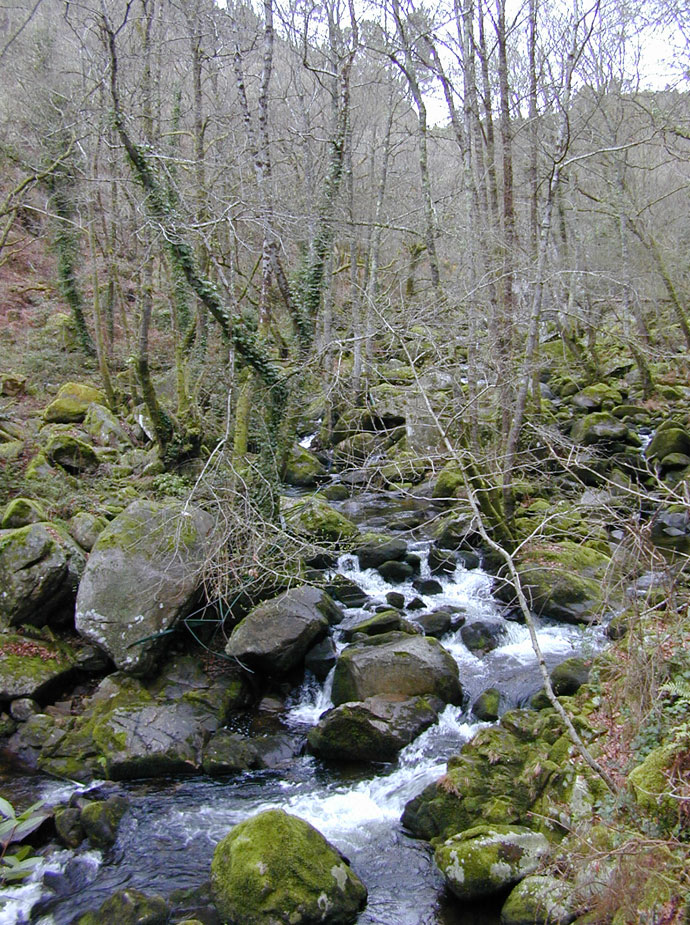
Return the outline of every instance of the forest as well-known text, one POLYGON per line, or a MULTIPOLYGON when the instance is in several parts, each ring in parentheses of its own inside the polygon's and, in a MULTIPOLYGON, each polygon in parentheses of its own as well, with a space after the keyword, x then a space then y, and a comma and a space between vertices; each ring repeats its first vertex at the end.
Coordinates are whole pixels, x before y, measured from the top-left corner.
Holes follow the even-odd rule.
POLYGON ((383 925, 676 925, 690 920, 690 655, 690 316, 690 15, 678 0, 261 0, 0 0, 0 925, 368 923, 383 925))

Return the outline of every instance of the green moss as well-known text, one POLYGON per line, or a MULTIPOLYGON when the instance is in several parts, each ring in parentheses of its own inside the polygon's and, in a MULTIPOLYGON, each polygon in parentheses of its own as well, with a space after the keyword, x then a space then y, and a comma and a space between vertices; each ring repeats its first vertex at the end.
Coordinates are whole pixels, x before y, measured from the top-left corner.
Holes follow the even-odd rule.
POLYGON ((331 845, 309 824, 280 810, 268 810, 237 825, 217 846, 212 860, 211 877, 213 894, 223 921, 235 925, 267 925, 271 922, 279 923, 354 922, 366 899, 366 889, 331 845))

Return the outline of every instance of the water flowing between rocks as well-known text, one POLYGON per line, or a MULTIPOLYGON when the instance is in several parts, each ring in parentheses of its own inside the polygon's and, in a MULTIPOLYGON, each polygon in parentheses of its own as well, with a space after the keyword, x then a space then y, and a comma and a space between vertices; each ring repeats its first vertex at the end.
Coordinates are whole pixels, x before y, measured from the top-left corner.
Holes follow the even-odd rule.
MULTIPOLYGON (((113 850, 102 854, 95 850, 59 851, 46 860, 39 878, 5 891, 0 906, 0 924, 68 925, 79 914, 96 908, 114 891, 128 887, 169 895, 173 890, 197 887, 208 879, 213 848, 232 826, 260 810, 278 806, 311 822, 348 857, 369 890, 369 903, 358 919, 359 925, 491 925, 499 920, 492 909, 467 911, 444 892, 443 878, 435 867, 429 845, 406 836, 399 819, 406 802, 444 773, 446 761, 480 728, 468 712, 476 696, 490 686, 501 690, 503 710, 520 704, 541 686, 526 627, 504 619, 502 607, 492 598, 492 578, 480 568, 469 570, 459 563, 454 573, 438 576, 442 592, 423 598, 428 610, 453 607, 468 623, 484 619, 502 624, 504 631, 498 647, 484 656, 474 656, 463 644, 459 627, 440 640, 457 662, 466 697, 466 710, 448 705, 437 723, 404 749, 395 763, 370 767, 333 767, 306 754, 294 760, 288 770, 248 772, 216 780, 200 777, 121 784, 131 802, 113 850)), ((541 621, 539 636, 549 667, 575 654, 589 653, 604 644, 602 631, 541 621)), ((278 723, 302 735, 330 705, 328 678, 322 686, 309 674, 301 687, 292 694, 278 723)), ((410 583, 390 585, 375 570, 360 570, 355 556, 343 555, 336 570, 358 584, 378 606, 390 590, 404 593, 407 602, 419 594, 410 583)), ((391 495, 364 494, 341 505, 363 530, 381 530, 391 519, 391 495)), ((415 512, 422 523, 409 533, 408 549, 421 557, 421 577, 430 577, 427 559, 429 540, 424 527, 429 502, 400 500, 399 505, 415 512)), ((71 785, 45 781, 42 793, 50 803, 68 797, 71 785)), ((349 608, 339 631, 371 615, 371 603, 368 610, 349 608)))

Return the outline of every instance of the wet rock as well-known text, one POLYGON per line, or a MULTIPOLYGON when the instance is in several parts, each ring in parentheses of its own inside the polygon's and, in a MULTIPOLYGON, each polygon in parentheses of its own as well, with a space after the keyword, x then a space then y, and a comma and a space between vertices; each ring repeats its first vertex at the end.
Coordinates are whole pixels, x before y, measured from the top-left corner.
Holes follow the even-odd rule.
POLYGON ((64 530, 56 525, 45 523, 33 523, 25 527, 0 532, 0 627, 29 623, 40 626, 49 621, 56 622, 71 614, 78 582, 84 568, 84 555, 64 530))
POLYGON ((407 553, 407 544, 403 539, 387 537, 385 535, 375 536, 369 535, 364 538, 366 542, 362 545, 356 546, 353 551, 357 557, 361 569, 377 568, 386 562, 403 560, 407 553))
POLYGON ((342 631, 343 639, 350 642, 357 633, 366 636, 374 636, 395 631, 411 634, 418 634, 420 629, 403 618, 399 611, 387 609, 372 617, 342 631))
POLYGON ((210 739, 203 752, 202 764, 204 772, 211 775, 221 775, 239 772, 260 767, 259 753, 250 737, 227 730, 220 730, 210 739))
POLYGON ((75 848, 79 846, 85 837, 84 831, 81 825, 81 809, 74 807, 58 808, 55 813, 55 826, 59 840, 68 848, 75 848))
POLYGON ((536 870, 549 853, 549 844, 545 836, 523 827, 503 825, 480 825, 453 837, 436 848, 435 861, 445 877, 448 888, 461 900, 474 900, 499 894, 536 870))
POLYGON ((494 649, 500 644, 501 640, 505 634, 505 629, 501 624, 484 621, 476 621, 461 628, 461 636, 464 644, 473 653, 485 654, 494 649))
POLYGON ((402 610, 405 606, 405 596, 399 592, 391 591, 386 594, 386 601, 389 606, 399 610, 402 610))
POLYGON ((31 717, 25 722, 19 725, 18 729, 9 739, 6 746, 8 754, 12 756, 14 760, 27 769, 34 770, 38 767, 39 758, 43 749, 53 747, 66 735, 53 717, 43 713, 39 713, 31 717))
POLYGON ((305 925, 325 921, 338 925, 353 923, 366 902, 367 890, 340 853, 310 824, 281 810, 267 810, 234 827, 215 849, 211 870, 212 891, 223 921, 232 925, 272 925, 277 922, 289 922, 293 925, 305 925))
POLYGON ((128 807, 128 801, 122 796, 114 796, 106 800, 98 800, 90 802, 82 809, 80 819, 82 829, 92 845, 97 848, 106 848, 115 843, 120 822, 128 807))
POLYGON ((101 905, 97 912, 89 912, 79 918, 76 925, 168 925, 170 908, 164 898, 157 895, 149 896, 135 889, 127 889, 114 894, 101 905))
POLYGON ((464 568, 468 570, 478 569, 481 564, 481 559, 479 554, 471 551, 463 550, 459 553, 459 559, 464 568))
POLYGON ((415 621, 422 629, 425 635, 440 638, 450 630, 451 626, 451 614, 444 610, 438 610, 433 612, 422 614, 416 617, 415 621))
POLYGON ((496 688, 491 687, 481 693, 472 706, 472 714, 480 721, 492 722, 498 719, 501 698, 500 691, 496 688))
POLYGON ((79 587, 76 605, 76 628, 83 637, 105 651, 118 668, 139 676, 145 676, 153 671, 169 640, 168 634, 193 608, 197 602, 202 568, 210 549, 213 519, 202 510, 170 502, 162 504, 146 501, 135 501, 100 534, 94 546, 79 587))
POLYGON ((412 565, 404 561, 384 561, 377 569, 380 575, 387 581, 391 583, 402 583, 409 579, 414 575, 415 571, 412 565))
POLYGON ((481 538, 474 529, 474 518, 471 512, 460 514, 454 512, 441 518, 434 531, 434 547, 443 550, 456 550, 462 547, 474 546, 481 542, 481 538))
POLYGON ((429 550, 428 564, 432 575, 445 574, 450 574, 454 573, 458 563, 456 557, 451 553, 432 546, 429 550))
POLYGON ((337 653, 334 642, 330 637, 327 637, 312 647, 307 653, 305 657, 304 664, 306 669, 312 672, 317 679, 323 682, 326 678, 335 664, 337 659, 337 653))
POLYGON ((670 509, 659 509, 653 516, 651 527, 651 539, 654 545, 667 550, 686 554, 690 549, 690 513, 683 507, 678 506, 670 509))
POLYGON ((413 581, 413 587, 420 595, 430 596, 442 593, 443 591, 443 586, 436 579, 426 579, 420 578, 413 581))
POLYGON ((580 657, 571 657, 558 665, 550 672, 550 679, 553 689, 557 696, 569 696, 576 693, 579 688, 589 680, 590 664, 580 657))
POLYGON ((417 697, 405 699, 377 696, 358 702, 346 703, 327 711, 309 732, 308 740, 311 751, 322 758, 341 761, 357 761, 364 762, 393 760, 399 751, 435 722, 443 705, 441 700, 417 697))
POLYGON ((105 404, 105 398, 104 393, 97 389, 82 383, 68 382, 59 389, 56 399, 45 408, 44 419, 47 423, 75 423, 82 422, 91 403, 105 404))
POLYGON ((406 608, 407 610, 412 611, 424 610, 426 607, 426 605, 422 599, 416 596, 411 599, 406 608))
POLYGON ((227 655, 238 658, 241 663, 273 675, 282 676, 301 664, 308 650, 327 634, 329 622, 336 623, 342 619, 342 612, 327 594, 322 590, 307 586, 289 590, 273 600, 265 602, 257 607, 234 629, 225 650, 227 655))
POLYGON ((363 608, 370 600, 369 595, 353 581, 343 576, 338 575, 330 582, 324 586, 324 590, 334 599, 348 608, 363 608))
POLYGON ((462 700, 462 689, 459 682, 457 665, 450 655, 434 638, 413 636, 395 632, 369 638, 348 647, 342 652, 335 669, 332 698, 335 705, 353 701, 361 701, 376 695, 414 696, 432 695, 448 703, 460 704, 462 700))

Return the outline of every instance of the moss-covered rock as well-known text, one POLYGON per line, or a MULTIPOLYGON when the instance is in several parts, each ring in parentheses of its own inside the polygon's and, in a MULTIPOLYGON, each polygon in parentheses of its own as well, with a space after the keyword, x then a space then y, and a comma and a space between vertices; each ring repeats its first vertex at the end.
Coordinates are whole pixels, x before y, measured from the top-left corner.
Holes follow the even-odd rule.
POLYGON ((326 469, 316 456, 307 449, 295 444, 291 449, 287 459, 283 479, 286 484, 301 487, 314 487, 326 474, 326 469))
POLYGON ((81 812, 80 822, 86 836, 94 847, 101 848, 107 848, 115 842, 119 825, 128 807, 128 801, 123 796, 115 796, 105 800, 91 801, 84 806, 81 812))
POLYGON ((513 888, 501 911, 501 925, 569 925, 578 917, 578 904, 575 897, 573 887, 564 881, 552 876, 532 876, 527 877, 513 888))
POLYGON ((170 908, 163 897, 156 895, 150 896, 134 889, 127 889, 114 894, 107 899, 96 912, 89 912, 79 918, 76 925, 165 925, 169 922, 170 908))
POLYGON ((320 923, 343 925, 354 922, 366 902, 367 890, 340 854, 312 825, 281 810, 267 810, 237 825, 216 847, 211 868, 212 889, 218 909, 224 922, 233 925, 316 925, 320 923))
POLYGON ((679 778, 688 773, 682 760, 687 753, 687 749, 672 743, 653 749, 642 763, 633 769, 628 776, 629 787, 637 804, 650 815, 667 835, 678 826, 680 817, 679 812, 679 802, 672 794, 672 778, 679 778))
POLYGON ((74 540, 86 551, 91 551, 98 537, 107 524, 103 518, 86 511, 79 511, 67 522, 67 529, 74 540))
POLYGON ((132 446, 132 439, 116 416, 106 407, 102 404, 94 401, 88 406, 81 430, 100 446, 117 448, 121 450, 132 446))
POLYGON ((501 698, 500 691, 496 688, 492 687, 485 690, 477 698, 472 706, 472 713, 478 720, 491 722, 498 719, 501 698))
POLYGON ((64 529, 57 524, 33 523, 25 527, 0 532, 0 627, 28 623, 41 626, 48 621, 61 619, 73 606, 77 583, 84 569, 84 556, 64 529))
POLYGON ((589 681, 590 663, 581 657, 572 657, 562 662, 553 669, 550 674, 550 679, 554 692, 559 696, 569 696, 577 692, 581 686, 589 681))
POLYGON ((390 536, 386 534, 365 534, 352 550, 357 557, 361 569, 376 568, 387 561, 396 561, 404 559, 407 553, 407 543, 402 538, 390 536))
POLYGON ((601 444, 626 443, 631 435, 625 423, 617 419, 607 412, 595 412, 578 419, 574 424, 571 431, 572 440, 585 446, 601 444))
POLYGON ((342 634, 345 641, 351 641, 357 633, 369 636, 374 636, 396 631, 415 635, 420 633, 420 628, 406 620, 398 610, 391 609, 382 611, 367 619, 343 630, 342 634))
POLYGON ((463 487, 465 482, 464 474, 456 462, 449 462, 438 474, 432 493, 432 497, 437 500, 453 500, 457 489, 463 487))
POLYGON ((600 382, 583 388, 572 397, 572 404, 579 408, 588 411, 596 412, 602 409, 609 410, 621 404, 622 400, 622 396, 620 391, 614 387, 606 383, 600 382))
POLYGON ((78 664, 78 653, 66 643, 58 641, 47 635, 43 638, 30 638, 13 633, 5 632, 0 634, 0 700, 12 700, 23 698, 41 699, 52 690, 56 690, 68 681, 78 664))
POLYGON ((33 523, 44 522, 49 519, 42 505, 38 502, 31 499, 23 498, 15 498, 7 504, 0 521, 0 528, 5 529, 13 529, 23 527, 33 523))
POLYGON ((346 703, 327 711, 309 732, 308 740, 311 751, 320 757, 338 761, 376 762, 393 760, 400 750, 411 742, 437 720, 439 711, 444 706, 442 702, 433 698, 418 697, 406 699, 387 697, 373 697, 358 703, 346 703))
POLYGON ((544 836, 524 827, 504 825, 479 825, 447 840, 435 849, 435 862, 446 878, 446 882, 451 891, 462 900, 474 900, 498 894, 536 870, 549 853, 549 843, 544 836))
POLYGON ((45 453, 48 460, 53 464, 61 467, 71 474, 79 474, 85 472, 92 472, 99 466, 99 460, 94 448, 83 440, 67 432, 59 431, 51 434, 45 448, 45 453))
POLYGON ((337 544, 342 544, 358 536, 359 530, 353 522, 330 506, 326 501, 316 495, 306 499, 292 500, 284 499, 283 506, 283 511, 287 528, 297 535, 313 540, 337 544))
POLYGON ((663 461, 668 456, 675 453, 690 454, 690 435, 684 428, 670 421, 669 426, 658 429, 645 451, 646 459, 663 461))
POLYGON ((48 423, 76 423, 84 421, 89 405, 93 402, 100 404, 105 404, 105 396, 100 390, 86 384, 74 382, 68 382, 63 385, 58 392, 56 399, 47 406, 44 412, 44 420, 48 423))
POLYGON ((340 441, 335 448, 333 454, 334 461, 338 466, 360 465, 365 463, 374 456, 379 454, 383 448, 383 442, 380 436, 371 432, 360 432, 340 441))
POLYGON ((332 698, 335 705, 361 700, 378 695, 390 695, 407 697, 432 695, 446 702, 460 704, 463 696, 456 663, 447 651, 433 638, 393 632, 370 638, 349 646, 343 651, 336 665, 333 684, 332 698))
MULTIPOLYGON (((611 564, 610 558, 602 552, 574 542, 548 543, 535 541, 524 546, 516 558, 516 566, 525 592, 531 607, 537 613, 569 622, 591 622, 601 617, 606 598, 603 581, 611 564)), ((499 592, 504 600, 512 599, 512 589, 508 588, 499 592)))

